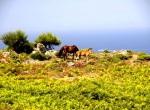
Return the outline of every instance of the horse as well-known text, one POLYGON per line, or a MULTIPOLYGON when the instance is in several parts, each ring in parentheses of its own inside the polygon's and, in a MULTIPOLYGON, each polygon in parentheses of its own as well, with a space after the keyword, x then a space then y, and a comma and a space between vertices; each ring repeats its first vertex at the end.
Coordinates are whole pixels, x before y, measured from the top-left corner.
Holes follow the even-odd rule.
POLYGON ((86 62, 88 62, 88 58, 89 54, 93 53, 92 52, 92 48, 90 48, 86 50, 81 50, 77 51, 76 55, 77 53, 76 62, 77 60, 77 59, 81 59, 81 56, 86 56, 86 62))
POLYGON ((58 54, 58 56, 61 56, 63 53, 63 57, 65 61, 67 58, 67 53, 73 53, 72 61, 74 58, 74 53, 75 55, 77 51, 79 51, 78 47, 75 45, 70 46, 66 45, 64 46, 60 49, 60 50, 58 54))

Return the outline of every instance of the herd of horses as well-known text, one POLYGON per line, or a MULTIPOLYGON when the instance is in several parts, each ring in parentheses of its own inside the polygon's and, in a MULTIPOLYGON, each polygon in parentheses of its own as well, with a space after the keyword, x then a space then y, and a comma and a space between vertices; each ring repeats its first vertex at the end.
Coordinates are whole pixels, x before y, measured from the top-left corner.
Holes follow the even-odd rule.
POLYGON ((74 60, 74 55, 76 55, 76 61, 79 59, 81 59, 81 56, 86 56, 86 62, 88 62, 88 58, 89 54, 93 53, 92 52, 92 48, 90 48, 86 50, 79 50, 77 46, 75 45, 70 46, 66 45, 62 47, 59 51, 58 56, 60 56, 58 57, 63 56, 64 60, 68 59, 67 58, 67 54, 70 53, 74 54, 73 55, 72 60, 74 60))
POLYGON ((86 62, 88 62, 88 58, 89 54, 93 53, 92 52, 92 48, 91 48, 84 50, 79 50, 77 46, 75 45, 70 46, 66 45, 61 47, 59 51, 53 50, 49 50, 47 51, 45 47, 42 43, 38 43, 33 47, 35 47, 33 53, 32 51, 33 54, 39 51, 45 54, 46 55, 51 55, 52 57, 56 55, 59 57, 63 57, 65 61, 67 58, 68 54, 73 54, 72 60, 74 60, 74 56, 76 55, 76 61, 82 58, 80 57, 82 56, 86 56, 86 62))

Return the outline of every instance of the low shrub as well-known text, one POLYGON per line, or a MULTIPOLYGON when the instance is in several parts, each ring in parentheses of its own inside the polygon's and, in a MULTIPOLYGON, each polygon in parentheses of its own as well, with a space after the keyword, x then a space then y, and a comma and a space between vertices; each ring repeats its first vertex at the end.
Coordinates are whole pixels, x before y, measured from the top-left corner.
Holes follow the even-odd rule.
POLYGON ((111 59, 112 62, 118 62, 122 60, 127 60, 128 58, 128 56, 120 54, 118 54, 114 55, 111 59))
POLYGON ((150 55, 149 55, 144 52, 139 52, 138 55, 137 60, 146 61, 146 60, 150 60, 150 55))
POLYGON ((139 55, 137 59, 140 60, 144 61, 145 60, 150 60, 150 55, 141 55, 140 57, 139 55))
POLYGON ((148 55, 144 52, 140 52, 139 51, 138 56, 148 55))
POLYGON ((48 60, 52 57, 47 55, 46 55, 40 52, 36 52, 36 53, 30 55, 31 58, 35 60, 41 60, 39 61, 48 60))
POLYGON ((1 63, 0 64, 0 68, 5 68, 5 65, 1 63))
POLYGON ((105 53, 110 53, 110 51, 106 49, 102 52, 105 53))
POLYGON ((128 54, 133 54, 133 51, 131 50, 127 50, 128 54))

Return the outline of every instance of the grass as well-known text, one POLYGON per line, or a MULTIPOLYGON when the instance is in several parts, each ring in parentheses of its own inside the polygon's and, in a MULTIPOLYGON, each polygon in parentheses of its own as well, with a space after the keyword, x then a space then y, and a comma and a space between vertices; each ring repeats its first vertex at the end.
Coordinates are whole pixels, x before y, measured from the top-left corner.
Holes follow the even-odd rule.
MULTIPOLYGON (((140 63, 136 62, 130 62, 132 57, 127 59, 123 56, 116 57, 95 53, 89 59, 89 63, 83 62, 74 62, 76 66, 67 66, 67 62, 50 59, 49 61, 39 61, 38 63, 34 63, 26 64, 22 62, 16 62, 11 58, 6 60, 10 63, 7 63, 0 62, 0 109, 13 110, 35 109, 36 110, 50 110, 48 109, 57 110, 69 110, 73 109, 78 110, 84 109, 85 110, 101 110, 106 109, 118 110, 122 109, 149 110, 150 108, 150 68, 149 61, 145 62, 145 60, 140 63)), ((21 57, 23 62, 24 58, 25 57, 21 57)))

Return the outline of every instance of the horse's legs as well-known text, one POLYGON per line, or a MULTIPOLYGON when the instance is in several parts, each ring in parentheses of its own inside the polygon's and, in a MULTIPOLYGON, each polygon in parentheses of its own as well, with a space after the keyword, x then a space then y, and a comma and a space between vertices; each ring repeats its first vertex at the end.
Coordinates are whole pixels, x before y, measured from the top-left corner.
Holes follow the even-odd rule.
POLYGON ((64 60, 66 60, 66 53, 64 53, 63 56, 64 60))
POLYGON ((79 54, 79 59, 81 59, 81 54, 79 54))
POLYGON ((64 50, 64 54, 63 55, 65 61, 67 58, 67 51, 64 50))
POLYGON ((64 61, 65 59, 65 52, 63 55, 64 61))
POLYGON ((79 54, 75 53, 76 57, 76 61, 77 61, 78 55, 79 54))
POLYGON ((79 54, 76 53, 76 62, 79 58, 79 54))
POLYGON ((67 53, 64 49, 64 59, 65 61, 67 57, 67 53))
POLYGON ((86 59, 86 62, 88 62, 88 54, 85 55, 86 59))
POLYGON ((73 56, 72 60, 74 60, 74 54, 73 52, 73 56))
POLYGON ((86 55, 86 62, 88 62, 88 55, 86 55))

